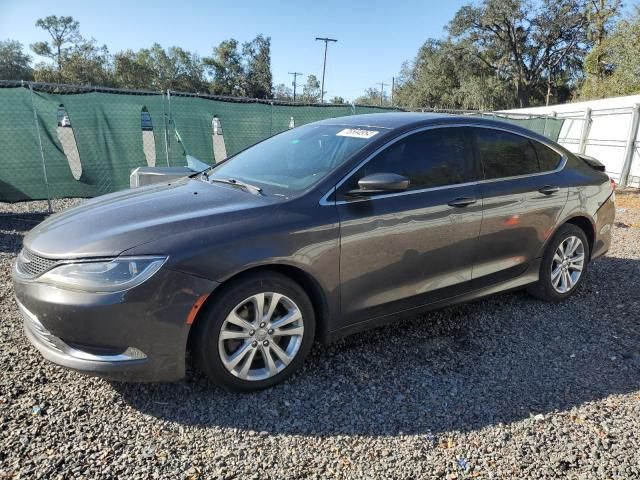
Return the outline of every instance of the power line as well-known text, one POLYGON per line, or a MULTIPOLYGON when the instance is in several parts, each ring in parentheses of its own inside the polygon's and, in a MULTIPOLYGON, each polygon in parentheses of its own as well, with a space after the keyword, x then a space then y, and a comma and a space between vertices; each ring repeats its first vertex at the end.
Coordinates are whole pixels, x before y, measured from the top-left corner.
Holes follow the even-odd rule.
POLYGON ((337 42, 337 39, 333 39, 324 37, 316 37, 316 41, 321 40, 319 41, 324 41, 325 45, 324 56, 323 71, 321 89, 321 102, 319 103, 323 103, 324 91, 325 72, 326 68, 326 64, 327 50, 328 42, 337 42))
POLYGON ((293 75, 294 78, 293 83, 293 103, 295 103, 296 99, 296 92, 297 80, 297 76, 303 75, 303 73, 297 72, 288 72, 288 74, 293 75))

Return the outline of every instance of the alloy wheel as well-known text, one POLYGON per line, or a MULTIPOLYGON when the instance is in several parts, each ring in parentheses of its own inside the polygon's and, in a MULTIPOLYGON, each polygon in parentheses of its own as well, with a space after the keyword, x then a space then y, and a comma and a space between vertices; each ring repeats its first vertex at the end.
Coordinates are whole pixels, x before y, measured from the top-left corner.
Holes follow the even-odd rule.
POLYGON ((559 293, 566 293, 573 289, 582 275, 585 261, 585 250, 584 245, 581 239, 575 236, 569 236, 560 243, 557 248, 552 260, 551 275, 551 282, 554 289, 559 293))
POLYGON ((263 292, 248 297, 233 308, 223 322, 218 339, 218 350, 224 367, 233 375, 243 380, 255 381, 268 379, 283 371, 292 361, 300 349, 304 333, 303 317, 300 308, 287 296, 273 292, 263 292))

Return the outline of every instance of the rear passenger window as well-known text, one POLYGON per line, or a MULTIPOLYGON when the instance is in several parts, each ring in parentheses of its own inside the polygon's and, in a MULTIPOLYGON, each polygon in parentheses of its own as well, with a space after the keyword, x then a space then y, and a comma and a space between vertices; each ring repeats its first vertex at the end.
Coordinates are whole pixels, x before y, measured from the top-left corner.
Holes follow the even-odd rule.
POLYGON ((536 151, 528 138, 518 135, 498 130, 475 128, 476 147, 482 163, 485 179, 494 179, 536 173, 540 171, 536 151))
POLYGON ((470 162, 470 150, 467 144, 465 128, 440 128, 416 133, 396 142, 384 150, 361 168, 347 183, 347 190, 355 189, 360 178, 377 173, 397 173, 410 179, 409 190, 429 188, 457 184, 467 181, 467 166, 470 162))
POLYGON ((540 143, 535 141, 531 141, 536 151, 540 168, 542 172, 555 170, 559 165, 561 161, 562 157, 559 153, 540 143))

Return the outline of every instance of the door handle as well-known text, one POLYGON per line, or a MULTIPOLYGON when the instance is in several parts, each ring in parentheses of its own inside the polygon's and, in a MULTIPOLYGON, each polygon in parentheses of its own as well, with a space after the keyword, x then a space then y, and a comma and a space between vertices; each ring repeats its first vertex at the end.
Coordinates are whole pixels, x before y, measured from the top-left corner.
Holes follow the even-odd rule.
POLYGON ((541 193, 546 195, 550 195, 559 191, 559 187, 555 186, 547 185, 537 190, 541 193))
POLYGON ((467 197, 460 197, 455 199, 448 202, 448 205, 454 207, 461 208, 476 203, 476 199, 475 198, 467 197))

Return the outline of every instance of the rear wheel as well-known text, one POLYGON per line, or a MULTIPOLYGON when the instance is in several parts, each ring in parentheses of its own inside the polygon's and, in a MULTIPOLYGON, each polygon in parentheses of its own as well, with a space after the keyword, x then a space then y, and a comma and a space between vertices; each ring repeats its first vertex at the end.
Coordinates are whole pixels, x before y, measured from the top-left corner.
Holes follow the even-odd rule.
POLYGON ((540 279, 536 284, 528 289, 529 293, 538 298, 548 301, 560 301, 574 294, 582 283, 586 275, 590 254, 588 241, 584 232, 581 228, 571 224, 564 224, 556 233, 545 251, 540 270, 540 279))
POLYGON ((214 304, 209 307, 197 324, 195 355, 198 366, 216 383, 235 390, 252 391, 269 387, 282 381, 298 369, 311 349, 315 332, 315 321, 313 307, 308 297, 297 283, 280 274, 268 272, 244 278, 223 289, 214 304))

